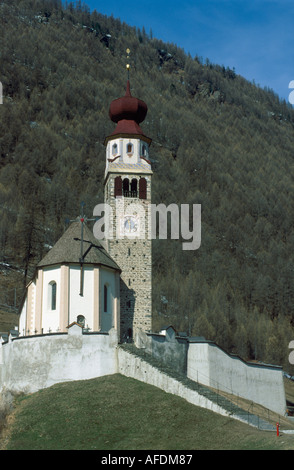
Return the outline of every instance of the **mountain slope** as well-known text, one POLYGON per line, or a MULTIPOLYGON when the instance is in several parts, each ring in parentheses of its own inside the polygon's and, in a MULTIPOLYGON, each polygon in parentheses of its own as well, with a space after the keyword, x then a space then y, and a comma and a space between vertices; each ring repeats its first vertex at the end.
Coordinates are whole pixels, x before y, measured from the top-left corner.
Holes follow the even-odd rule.
POLYGON ((87 215, 91 217, 94 206, 103 200, 103 178, 105 163, 104 138, 114 130, 108 115, 109 103, 126 92, 126 47, 131 49, 131 93, 148 103, 148 115, 142 126, 146 135, 152 138, 151 157, 154 174, 152 194, 153 203, 202 204, 202 241, 200 249, 192 252, 182 251, 181 240, 156 240, 153 245, 154 313, 154 329, 168 323, 193 335, 202 335, 217 342, 226 349, 248 358, 281 364, 288 368, 288 343, 294 337, 292 307, 294 299, 293 165, 294 111, 270 90, 262 90, 226 67, 188 56, 174 44, 167 44, 119 21, 88 10, 86 6, 61 6, 61 1, 41 0, 22 1, 6 0, 1 3, 1 43, 0 74, 4 92, 4 103, 0 107, 0 254, 3 262, 0 281, 2 286, 0 304, 13 304, 16 291, 18 304, 25 286, 38 262, 64 231, 66 217, 73 219, 78 215, 81 201, 85 202, 87 215))

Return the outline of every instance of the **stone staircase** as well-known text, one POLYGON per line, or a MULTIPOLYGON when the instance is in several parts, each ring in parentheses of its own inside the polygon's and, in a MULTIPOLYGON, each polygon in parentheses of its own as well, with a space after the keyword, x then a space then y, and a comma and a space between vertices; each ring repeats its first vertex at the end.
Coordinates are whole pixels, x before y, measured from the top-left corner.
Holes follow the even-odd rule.
POLYGON ((182 383, 186 387, 196 391, 199 394, 203 396, 223 409, 233 418, 262 430, 275 431, 276 427, 260 417, 237 405, 224 396, 209 388, 188 378, 185 374, 181 374, 152 356, 143 349, 139 349, 133 343, 125 343, 118 346, 131 354, 133 354, 139 357, 143 360, 163 373, 182 383))

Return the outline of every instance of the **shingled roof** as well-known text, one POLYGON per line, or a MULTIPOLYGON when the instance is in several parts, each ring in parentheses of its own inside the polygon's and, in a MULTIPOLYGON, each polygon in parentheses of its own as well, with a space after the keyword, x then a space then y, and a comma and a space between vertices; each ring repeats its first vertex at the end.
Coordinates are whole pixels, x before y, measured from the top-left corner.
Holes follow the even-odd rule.
MULTIPOLYGON (((79 263, 81 254, 81 222, 77 221, 72 223, 57 242, 38 264, 38 268, 52 265, 68 263, 79 263)), ((94 236, 91 230, 84 223, 83 238, 83 244, 84 264, 90 264, 103 265, 117 270, 121 270, 102 245, 94 236)))

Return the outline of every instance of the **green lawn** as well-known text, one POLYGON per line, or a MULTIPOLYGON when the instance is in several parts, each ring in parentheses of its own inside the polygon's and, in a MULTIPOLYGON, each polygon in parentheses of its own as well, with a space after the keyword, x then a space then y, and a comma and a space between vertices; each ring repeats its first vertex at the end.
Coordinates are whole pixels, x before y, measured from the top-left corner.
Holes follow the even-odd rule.
POLYGON ((9 426, 9 438, 4 449, 12 450, 170 450, 275 449, 294 449, 294 436, 286 435, 276 436, 274 432, 264 432, 241 423, 187 403, 184 399, 164 392, 154 387, 117 374, 96 379, 58 384, 31 395, 18 397, 16 401, 13 417, 9 426))

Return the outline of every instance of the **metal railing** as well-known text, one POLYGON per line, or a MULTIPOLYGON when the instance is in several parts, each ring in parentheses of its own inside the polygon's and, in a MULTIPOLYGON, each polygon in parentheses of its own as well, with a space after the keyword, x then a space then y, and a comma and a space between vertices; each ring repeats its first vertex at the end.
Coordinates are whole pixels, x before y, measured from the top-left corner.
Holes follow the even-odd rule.
MULTIPOLYGON (((198 383, 214 390, 217 395, 216 402, 220 405, 222 396, 239 408, 238 416, 249 424, 256 427, 261 430, 270 430, 272 431, 276 429, 276 423, 287 419, 287 415, 283 416, 264 406, 252 401, 248 403, 248 399, 241 396, 232 389, 230 389, 221 383, 210 378, 195 368, 193 369, 195 373, 195 379, 191 379, 198 383), (203 376, 203 382, 199 381, 199 375, 203 376), (205 384, 210 383, 210 386, 205 384)), ((289 421, 289 428, 291 428, 291 422, 289 421)), ((286 425, 286 420, 284 424, 286 425)))

